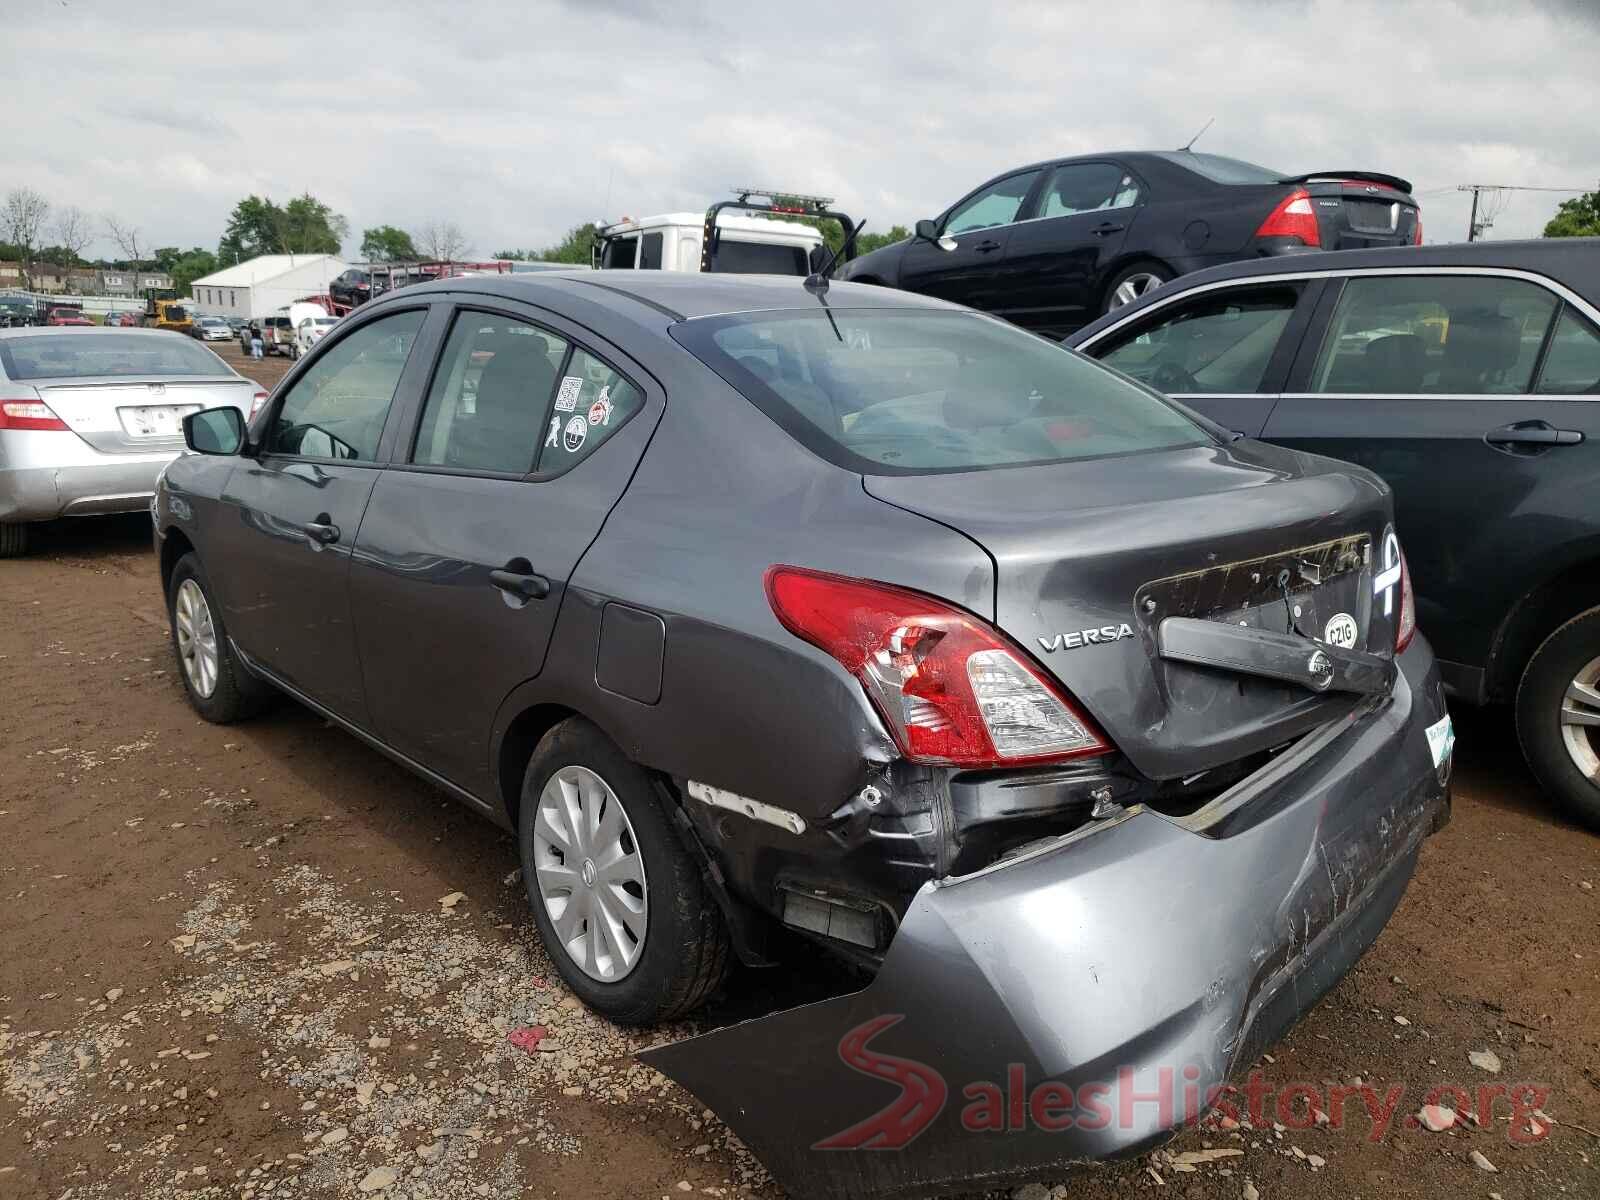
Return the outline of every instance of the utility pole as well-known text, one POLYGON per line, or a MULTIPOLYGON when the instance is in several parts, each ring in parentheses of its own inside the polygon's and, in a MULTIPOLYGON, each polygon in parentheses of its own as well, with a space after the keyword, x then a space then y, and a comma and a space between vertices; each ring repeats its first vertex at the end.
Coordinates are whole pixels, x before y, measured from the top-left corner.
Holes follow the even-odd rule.
POLYGON ((1465 184, 1457 186, 1456 191, 1472 191, 1472 202, 1467 241, 1472 242, 1486 229, 1492 226, 1493 222, 1492 216, 1486 219, 1480 228, 1478 217, 1480 193, 1487 191, 1502 192, 1520 191, 1583 195, 1594 189, 1580 187, 1574 188, 1516 185, 1499 185, 1465 184))

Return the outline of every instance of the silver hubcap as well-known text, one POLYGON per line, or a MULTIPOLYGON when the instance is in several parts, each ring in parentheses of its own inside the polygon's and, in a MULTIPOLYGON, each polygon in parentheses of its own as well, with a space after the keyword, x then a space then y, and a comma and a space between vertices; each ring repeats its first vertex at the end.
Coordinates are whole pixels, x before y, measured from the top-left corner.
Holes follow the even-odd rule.
POLYGON ((194 579, 185 579, 179 586, 174 606, 174 615, 179 657, 189 684, 200 697, 209 698, 216 687, 218 675, 218 645, 215 628, 204 593, 194 579))
POLYGON ((1596 784, 1600 784, 1600 753, 1595 746, 1600 736, 1600 657, 1596 657, 1585 666, 1568 686, 1561 710, 1561 731, 1568 753, 1580 772, 1596 784))
POLYGON ((561 768, 543 787, 535 824, 533 845, 538 893, 563 951, 591 978, 612 983, 626 977, 638 962, 648 928, 648 900, 644 864, 628 817, 612 789, 595 772, 576 764, 561 768))
POLYGON ((1156 274, 1140 273, 1127 277, 1115 290, 1112 295, 1110 308, 1116 309, 1136 300, 1160 285, 1163 281, 1156 274))

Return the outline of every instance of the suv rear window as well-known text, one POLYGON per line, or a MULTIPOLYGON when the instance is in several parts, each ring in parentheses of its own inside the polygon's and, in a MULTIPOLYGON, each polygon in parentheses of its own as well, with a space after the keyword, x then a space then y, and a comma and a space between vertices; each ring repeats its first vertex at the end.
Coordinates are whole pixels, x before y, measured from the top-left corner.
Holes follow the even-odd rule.
POLYGON ((1211 440, 1200 426, 1161 398, 1103 366, 993 318, 964 312, 818 309, 753 313, 692 320, 673 327, 671 335, 798 439, 828 461, 867 474, 914 474, 1065 461, 1197 445, 1211 440))

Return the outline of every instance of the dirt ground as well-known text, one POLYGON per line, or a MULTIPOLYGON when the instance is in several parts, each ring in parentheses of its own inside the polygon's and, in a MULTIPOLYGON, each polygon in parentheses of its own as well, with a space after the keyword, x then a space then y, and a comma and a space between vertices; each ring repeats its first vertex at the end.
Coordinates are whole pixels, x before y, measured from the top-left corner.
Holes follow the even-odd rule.
MULTIPOLYGON (((589 1016, 561 987, 535 939, 509 838, 322 720, 288 702, 251 723, 224 729, 202 723, 184 703, 151 561, 145 517, 70 522, 44 529, 33 555, 0 568, 0 1198, 347 1196, 777 1197, 759 1164, 687 1094, 631 1059, 631 1051, 694 1025, 642 1036, 589 1016), (508 1033, 536 1023, 548 1032, 532 1053, 511 1044, 508 1033)), ((1344 1109, 1342 1127, 1273 1128, 1271 1110, 1257 1126, 1189 1133, 1156 1155, 1017 1192, 1019 1197, 1383 1197, 1600 1195, 1600 1048, 1600 839, 1552 816, 1520 763, 1503 713, 1461 711, 1455 820, 1426 846, 1420 873, 1391 925, 1361 964, 1260 1066, 1269 1086, 1363 1082, 1405 1089, 1393 1128, 1377 1142, 1359 1101, 1344 1109), (1509 1104, 1440 1133, 1407 1122, 1434 1086, 1535 1083, 1546 1089, 1533 1145, 1514 1142, 1509 1104), (1496 1075, 1468 1060, 1485 1049, 1499 1060, 1496 1075)), ((731 980, 721 1013, 774 1003, 783 982, 745 972, 731 980)))

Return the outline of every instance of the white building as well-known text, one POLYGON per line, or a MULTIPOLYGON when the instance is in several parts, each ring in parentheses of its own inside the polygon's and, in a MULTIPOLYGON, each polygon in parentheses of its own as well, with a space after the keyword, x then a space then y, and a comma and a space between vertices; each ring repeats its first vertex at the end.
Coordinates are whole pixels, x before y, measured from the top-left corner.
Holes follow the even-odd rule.
POLYGON ((268 316, 301 297, 327 293, 329 282, 348 269, 348 264, 335 255, 267 255, 257 257, 195 280, 190 289, 197 315, 255 318, 268 316))

